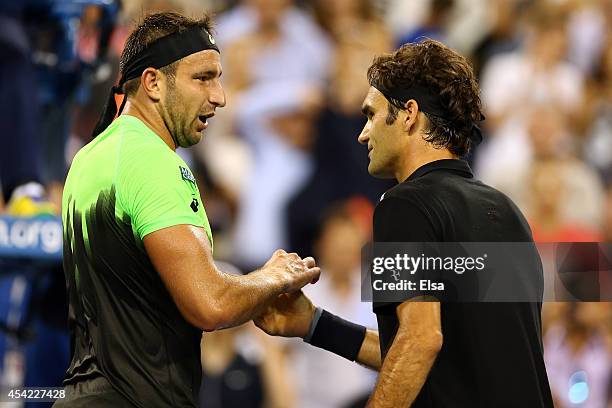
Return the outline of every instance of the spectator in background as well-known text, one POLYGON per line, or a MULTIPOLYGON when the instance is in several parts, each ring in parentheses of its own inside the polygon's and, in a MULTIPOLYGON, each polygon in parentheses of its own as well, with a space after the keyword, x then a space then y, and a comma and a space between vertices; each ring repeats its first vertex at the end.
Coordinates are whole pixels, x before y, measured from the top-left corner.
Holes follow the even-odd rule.
POLYGON ((328 1, 318 0, 315 4, 315 13, 321 26, 332 40, 334 45, 329 81, 324 98, 325 102, 316 124, 313 149, 314 169, 306 185, 292 198, 287 212, 290 249, 300 253, 311 253, 317 227, 321 222, 321 215, 330 204, 354 196, 364 196, 372 203, 376 203, 383 192, 393 185, 387 181, 371 178, 367 172, 368 159, 366 149, 357 143, 356 138, 365 123, 361 110, 361 103, 369 87, 364 74, 375 55, 388 51, 392 44, 390 35, 376 14, 371 3, 365 0, 336 0, 328 1))
POLYGON ((89 90, 89 84, 99 63, 105 58, 109 39, 120 7, 118 0, 87 0, 83 1, 69 0, 50 0, 38 2, 45 5, 44 9, 37 10, 46 16, 44 24, 36 26, 34 32, 34 60, 36 64, 39 87, 38 95, 42 114, 39 140, 42 156, 42 166, 41 173, 51 201, 60 209, 64 181, 67 169, 65 152, 73 118, 73 110, 75 103, 83 103, 89 90))
POLYGON ((524 3, 524 0, 493 0, 488 3, 488 15, 492 22, 492 26, 487 34, 476 44, 472 57, 475 72, 478 78, 481 78, 482 70, 486 63, 492 58, 500 54, 507 54, 516 51, 520 44, 520 40, 517 28, 517 22, 520 18, 524 3))
POLYGON ((239 133, 250 145, 253 163, 241 192, 233 239, 234 257, 235 262, 242 267, 253 266, 270 247, 288 247, 287 224, 284 216, 289 199, 306 183, 312 171, 313 165, 310 151, 312 142, 314 119, 318 106, 318 98, 311 93, 313 89, 301 82, 260 85, 252 88, 241 97, 236 119, 236 125, 239 133))
POLYGON ((486 182, 490 182, 509 168, 521 169, 529 162, 531 153, 526 133, 527 116, 533 105, 551 104, 560 108, 563 116, 571 119, 568 126, 573 126, 577 110, 583 100, 583 78, 579 69, 565 61, 567 51, 566 16, 558 7, 547 2, 536 2, 527 14, 528 32, 525 46, 516 52, 496 56, 485 66, 482 82, 482 95, 487 117, 487 125, 491 135, 490 140, 482 148, 475 166, 480 177, 486 182))
MULTIPOLYGON (((522 165, 507 163, 493 175, 489 176, 490 182, 510 196, 520 208, 529 214, 533 212, 540 214, 533 206, 538 207, 537 200, 541 198, 547 201, 544 190, 547 182, 551 182, 550 190, 557 190, 564 197, 561 201, 554 204, 558 211, 559 221, 562 225, 567 223, 590 230, 599 230, 601 224, 603 196, 603 186, 596 172, 586 164, 574 156, 574 138, 570 132, 568 121, 561 109, 552 105, 532 105, 527 108, 525 137, 530 154, 528 161, 522 165), (539 167, 542 171, 542 182, 535 183, 535 170, 539 167), (554 171, 548 171, 552 166, 556 167, 554 171), (536 193, 537 197, 531 195, 536 193)), ((538 223, 537 215, 531 215, 532 223, 538 223)), ((543 216, 548 215, 544 211, 543 216)))
POLYGON ((609 386, 612 374, 612 350, 610 341, 610 322, 612 318, 610 303, 569 303, 564 318, 555 326, 549 329, 544 340, 544 346, 546 351, 544 355, 551 388, 555 401, 555 406, 559 408, 567 408, 579 406, 586 408, 604 408, 610 403, 609 386))
POLYGON ((208 408, 232 408, 291 407, 295 406, 294 386, 291 373, 287 369, 284 355, 277 341, 259 333, 250 324, 208 333, 202 338, 202 385, 200 391, 200 406, 208 408))
POLYGON ((396 44, 402 44, 403 38, 409 35, 418 39, 418 35, 433 36, 441 35, 441 39, 445 44, 467 56, 471 54, 479 42, 491 28, 490 15, 487 10, 491 7, 488 0, 455 0, 449 1, 427 0, 385 0, 379 2, 375 1, 371 2, 384 9, 386 24, 393 33, 396 44), (422 30, 427 31, 432 28, 432 32, 416 34, 422 30))
POLYGON ((560 159, 552 158, 551 159, 538 161, 531 166, 529 192, 529 200, 527 216, 529 220, 535 242, 598 242, 602 240, 602 236, 598 230, 587 228, 569 221, 563 214, 563 204, 567 202, 567 177, 572 170, 568 163, 560 159))
POLYGON ((406 43, 411 43, 418 42, 425 38, 434 39, 442 42, 446 42, 446 34, 445 29, 448 23, 448 16, 449 14, 455 6, 455 0, 432 0, 430 6, 429 11, 421 25, 411 31, 400 36, 396 44, 397 48, 398 47, 406 43))
POLYGON ((315 0, 314 5, 314 14, 320 26, 332 41, 335 48, 331 66, 331 80, 333 88, 330 92, 339 104, 338 110, 353 113, 360 108, 360 105, 365 89, 367 93, 367 85, 358 86, 358 82, 365 82, 363 72, 358 70, 364 66, 368 66, 376 53, 387 52, 392 48, 392 37, 371 2, 367 0, 315 0), (347 83, 353 85, 356 89, 348 89, 347 83))
POLYGON ((612 182, 612 34, 608 34, 607 45, 602 55, 597 72, 594 78, 589 84, 589 98, 588 111, 586 115, 586 121, 587 135, 584 147, 584 158, 597 169, 608 183, 612 182))
POLYGON ((330 55, 330 45, 311 17, 294 7, 291 0, 246 0, 240 5, 219 18, 219 38, 224 48, 224 63, 227 68, 228 99, 234 98, 234 126, 240 136, 247 142, 252 163, 240 189, 238 211, 234 233, 235 262, 245 268, 258 264, 270 247, 288 247, 286 220, 283 216, 289 200, 305 183, 312 171, 311 149, 314 120, 318 107, 322 85, 327 75, 330 55))
POLYGON ((118 0, 41 0, 35 1, 19 0, 0 5, 2 56, 2 94, 9 96, 2 104, 3 108, 0 125, 8 127, 0 132, 5 137, 12 137, 0 154, 0 175, 3 179, 5 199, 9 200, 8 212, 14 215, 29 216, 40 213, 57 214, 61 205, 63 182, 66 175, 65 149, 75 101, 86 92, 90 80, 101 59, 105 56, 107 43, 119 8, 118 0), (84 32, 92 34, 87 37, 84 32))
MULTIPOLYGON (((312 301, 333 313, 368 327, 376 327, 376 320, 369 303, 361 302, 360 250, 368 239, 369 231, 363 227, 369 223, 373 209, 370 204, 365 208, 354 200, 333 205, 326 210, 326 214, 319 227, 319 234, 315 246, 315 256, 321 267, 322 273, 320 281, 305 292, 312 301), (359 221, 365 218, 366 224, 359 221)), ((336 408, 345 407, 352 403, 362 400, 361 406, 365 405, 365 401, 373 388, 375 380, 375 373, 365 368, 357 366, 348 360, 300 342, 291 343, 292 349, 292 366, 295 371, 298 390, 298 403, 295 407, 304 408, 336 408)))
MULTIPOLYGON (((0 203, 5 200, 9 205, 8 211, 16 215, 33 215, 31 209, 36 209, 35 201, 41 200, 45 193, 42 183, 37 126, 41 120, 38 103, 36 74, 31 55, 31 46, 26 29, 25 20, 28 2, 23 0, 0 3, 0 86, 0 141, 2 145, 0 152, 0 188, 0 203)), ((49 208, 50 212, 57 212, 59 208, 49 208)))
POLYGON ((569 19, 567 28, 569 40, 568 59, 586 75, 590 75, 594 74, 601 55, 606 46, 606 31, 610 29, 610 23, 612 23, 612 3, 608 0, 592 0, 588 1, 575 0, 565 2, 565 6, 568 10, 569 19))
POLYGON ((544 302, 542 306, 542 330, 543 338, 545 339, 547 335, 548 331, 551 327, 555 327, 563 323, 569 306, 569 302, 544 302))
POLYGON ((230 82, 228 92, 246 91, 249 87, 270 82, 275 83, 295 80, 309 82, 320 83, 326 78, 331 50, 328 41, 310 16, 293 5, 293 0, 243 0, 242 4, 220 16, 218 20, 219 41, 226 50, 224 58, 227 69, 225 74, 230 82))

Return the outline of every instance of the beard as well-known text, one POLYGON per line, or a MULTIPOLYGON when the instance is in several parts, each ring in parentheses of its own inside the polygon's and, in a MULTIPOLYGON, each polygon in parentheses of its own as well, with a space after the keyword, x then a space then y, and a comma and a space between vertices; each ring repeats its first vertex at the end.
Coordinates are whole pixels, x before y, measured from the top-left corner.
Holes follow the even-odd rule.
POLYGON ((168 92, 165 98, 164 97, 162 108, 164 112, 163 116, 167 127, 174 142, 176 148, 181 147, 189 147, 192 145, 188 142, 187 133, 189 131, 187 122, 185 116, 185 112, 180 108, 184 105, 181 102, 181 98, 179 97, 173 84, 168 87, 168 92))

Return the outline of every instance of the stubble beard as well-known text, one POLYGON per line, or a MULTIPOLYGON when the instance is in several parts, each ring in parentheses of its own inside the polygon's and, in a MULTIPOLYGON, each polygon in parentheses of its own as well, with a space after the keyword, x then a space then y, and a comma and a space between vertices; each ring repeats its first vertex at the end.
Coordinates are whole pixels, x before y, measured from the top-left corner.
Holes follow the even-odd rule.
POLYGON ((168 127, 172 138, 175 144, 176 148, 181 147, 187 147, 184 132, 181 125, 183 119, 181 114, 180 107, 181 105, 174 88, 170 88, 164 102, 164 109, 168 118, 168 127))

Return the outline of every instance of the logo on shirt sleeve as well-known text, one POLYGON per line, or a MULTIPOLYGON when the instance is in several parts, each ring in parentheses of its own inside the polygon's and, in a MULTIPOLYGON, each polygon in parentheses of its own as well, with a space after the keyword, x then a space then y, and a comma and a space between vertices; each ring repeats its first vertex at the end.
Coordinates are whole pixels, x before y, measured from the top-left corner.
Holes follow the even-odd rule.
POLYGON ((187 168, 180 166, 179 165, 180 172, 183 179, 186 180, 190 181, 193 183, 195 183, 195 179, 191 172, 187 168))
POLYGON ((199 203, 197 199, 195 198, 194 197, 190 205, 190 206, 193 211, 193 212, 197 212, 198 210, 199 203))

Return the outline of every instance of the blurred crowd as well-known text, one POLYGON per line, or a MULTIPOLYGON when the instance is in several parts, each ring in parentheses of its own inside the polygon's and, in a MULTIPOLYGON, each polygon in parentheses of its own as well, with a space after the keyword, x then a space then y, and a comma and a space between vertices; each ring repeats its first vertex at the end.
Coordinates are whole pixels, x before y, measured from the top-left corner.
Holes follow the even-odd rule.
MULTIPOLYGON (((528 218, 537 242, 612 242, 612 0, 138 0, 106 1, 32 0, 0 5, 0 44, 9 44, 0 60, 1 101, 0 212, 16 215, 59 212, 63 180, 73 154, 88 142, 110 86, 117 80, 119 56, 128 33, 144 13, 173 9, 187 14, 215 13, 217 43, 220 47, 228 105, 217 113, 200 144, 191 149, 178 151, 196 174, 215 238, 215 258, 235 265, 236 273, 257 269, 277 247, 316 257, 322 269, 322 281, 305 290, 315 303, 346 318, 375 328, 371 305, 360 302, 360 247, 369 240, 372 211, 380 196, 394 182, 374 179, 367 172, 367 151, 356 140, 365 122, 359 108, 368 88, 365 73, 374 56, 425 37, 440 40, 470 58, 479 77, 485 111, 485 142, 467 157, 478 178, 508 194, 528 218), (26 8, 52 2, 53 18, 34 13, 25 17, 26 8)), ((204 335, 202 399, 211 407, 361 407, 376 380, 373 372, 301 343, 267 338, 248 326, 204 335)), ((545 359, 557 407, 612 408, 612 309, 609 303, 545 303, 543 312, 545 359)))

